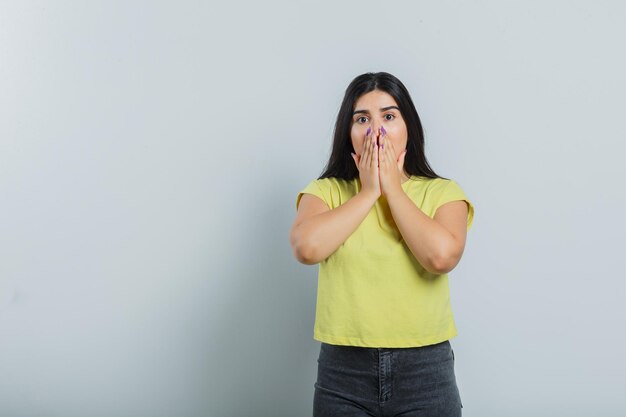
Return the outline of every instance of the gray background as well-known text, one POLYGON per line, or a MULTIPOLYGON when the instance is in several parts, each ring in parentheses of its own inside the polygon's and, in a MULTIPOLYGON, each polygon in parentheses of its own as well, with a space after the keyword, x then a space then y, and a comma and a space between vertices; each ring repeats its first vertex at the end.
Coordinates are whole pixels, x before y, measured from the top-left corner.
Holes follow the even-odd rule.
POLYGON ((312 339, 318 266, 303 266, 293 259, 288 239, 297 192, 320 173, 329 154, 333 124, 345 88, 354 77, 366 71, 388 71, 401 79, 410 91, 425 127, 427 156, 438 173, 456 180, 476 206, 476 216, 462 261, 449 276, 459 335, 452 341, 465 416, 624 416, 625 361, 623 248, 625 234, 624 145, 626 6, 620 1, 494 1, 349 2, 63 2, 0 2, 0 416, 309 416, 320 343, 312 339))

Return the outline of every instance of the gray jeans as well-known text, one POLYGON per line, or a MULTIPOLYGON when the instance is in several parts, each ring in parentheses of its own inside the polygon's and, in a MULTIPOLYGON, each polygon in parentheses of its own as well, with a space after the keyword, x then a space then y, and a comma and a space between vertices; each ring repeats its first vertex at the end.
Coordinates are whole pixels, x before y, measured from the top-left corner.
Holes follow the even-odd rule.
POLYGON ((434 345, 406 348, 370 348, 334 345, 322 343, 320 349, 313 405, 313 417, 341 416, 348 417, 374 416, 379 417, 460 417, 462 405, 454 370, 454 353, 448 340, 434 345))

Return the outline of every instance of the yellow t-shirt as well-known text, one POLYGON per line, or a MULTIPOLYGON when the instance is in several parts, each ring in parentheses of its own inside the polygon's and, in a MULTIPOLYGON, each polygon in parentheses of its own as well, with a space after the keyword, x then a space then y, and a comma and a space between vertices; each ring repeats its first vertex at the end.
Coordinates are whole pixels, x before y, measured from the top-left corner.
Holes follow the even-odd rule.
MULTIPOLYGON (((424 269, 410 251, 393 220, 388 203, 381 196, 361 224, 335 252, 319 264, 319 268, 314 339, 328 344, 368 347, 415 347, 435 344, 456 336, 457 332, 451 308, 447 274, 433 274, 424 269)), ((445 203, 456 200, 466 200, 469 205, 467 227, 471 228, 474 215, 474 207, 456 182, 451 180, 413 176, 402 184, 402 188, 419 209, 433 219, 437 208, 445 203)), ((311 181, 297 196, 296 209, 304 192, 321 198, 331 209, 341 205, 358 193, 361 187, 359 178, 350 181, 334 178, 325 178, 311 181)))

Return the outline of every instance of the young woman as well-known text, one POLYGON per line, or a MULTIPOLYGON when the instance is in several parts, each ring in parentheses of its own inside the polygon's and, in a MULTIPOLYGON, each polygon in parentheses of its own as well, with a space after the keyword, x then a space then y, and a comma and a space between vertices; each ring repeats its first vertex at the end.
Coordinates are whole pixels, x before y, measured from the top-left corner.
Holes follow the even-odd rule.
POLYGON ((457 334, 450 303, 448 274, 458 263, 464 251, 466 235, 473 221, 474 207, 455 181, 438 176, 428 164, 424 151, 424 135, 418 114, 405 86, 392 74, 380 72, 359 75, 348 86, 336 120, 331 156, 321 176, 307 185, 298 195, 296 201, 297 214, 290 232, 290 242, 296 259, 305 264, 320 264, 318 284, 314 339, 321 342, 313 406, 313 416, 460 416, 462 406, 454 370, 454 353, 448 340, 457 334))

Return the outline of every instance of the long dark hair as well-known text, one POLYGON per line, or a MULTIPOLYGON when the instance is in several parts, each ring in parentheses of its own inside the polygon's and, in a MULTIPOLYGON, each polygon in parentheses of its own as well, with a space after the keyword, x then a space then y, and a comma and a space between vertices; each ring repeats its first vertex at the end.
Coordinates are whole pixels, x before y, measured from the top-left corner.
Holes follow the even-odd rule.
POLYGON ((391 74, 384 72, 373 73, 369 72, 358 76, 351 82, 347 88, 335 123, 333 143, 330 158, 319 179, 333 177, 348 180, 352 180, 359 177, 359 173, 350 152, 355 152, 351 139, 352 118, 355 104, 359 97, 374 90, 384 91, 393 97, 397 103, 407 128, 407 152, 404 162, 404 170, 410 175, 421 176, 431 178, 443 178, 436 174, 430 166, 424 152, 424 135, 420 119, 408 91, 401 81, 391 74))

